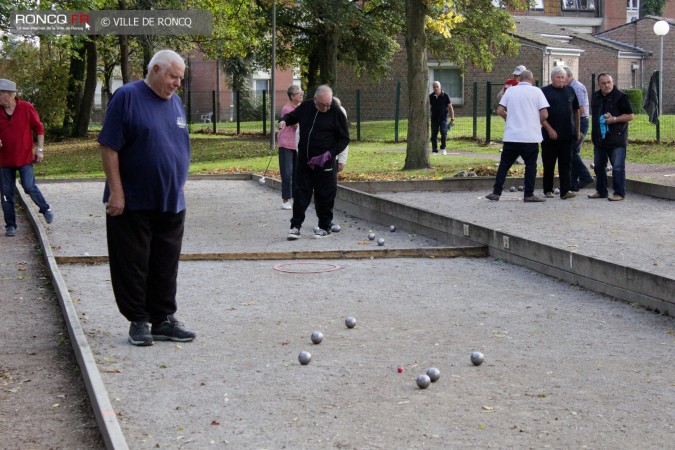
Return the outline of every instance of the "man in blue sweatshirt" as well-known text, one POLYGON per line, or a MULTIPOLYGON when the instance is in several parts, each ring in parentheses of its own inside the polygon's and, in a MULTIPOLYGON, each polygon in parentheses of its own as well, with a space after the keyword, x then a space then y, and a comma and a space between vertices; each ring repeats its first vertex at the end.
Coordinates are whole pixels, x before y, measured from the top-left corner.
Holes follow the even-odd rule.
POLYGON ((303 102, 294 110, 282 117, 278 124, 280 129, 298 123, 300 132, 295 175, 297 184, 294 193, 293 214, 287 240, 295 240, 300 238, 300 229, 305 219, 306 210, 314 196, 318 225, 314 232, 315 239, 330 236, 334 202, 337 190, 337 167, 336 158, 349 144, 349 134, 346 118, 333 99, 332 89, 326 85, 321 85, 317 89, 313 99, 303 102))

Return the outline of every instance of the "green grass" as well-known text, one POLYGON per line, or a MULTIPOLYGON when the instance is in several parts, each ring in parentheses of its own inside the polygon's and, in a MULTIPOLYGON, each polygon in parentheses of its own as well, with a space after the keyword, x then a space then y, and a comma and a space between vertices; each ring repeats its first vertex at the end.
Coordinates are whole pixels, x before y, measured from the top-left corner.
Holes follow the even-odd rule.
MULTIPOLYGON (((431 157, 432 169, 402 172, 406 156, 406 143, 365 142, 351 142, 348 166, 340 177, 344 180, 442 179, 450 177, 460 171, 474 169, 480 175, 494 175, 494 160, 481 158, 477 153, 498 154, 501 144, 493 143, 486 145, 477 140, 452 138, 448 146, 450 152, 461 154, 448 157, 431 157)), ((193 133, 191 137, 192 151, 191 174, 214 174, 248 172, 263 174, 269 162, 268 175, 279 177, 277 150, 270 150, 268 138, 240 136, 193 133)), ((40 178, 104 178, 101 166, 100 148, 95 139, 95 134, 91 134, 87 139, 69 139, 62 142, 48 142, 46 146, 46 160, 41 164, 35 165, 35 174, 40 178)), ((675 155, 671 144, 629 144, 627 160, 632 162, 675 165, 675 155)), ((592 158, 592 145, 586 142, 581 153, 586 158, 592 158)))
MULTIPOLYGON (((397 135, 394 120, 367 121, 361 122, 360 133, 360 140, 367 142, 397 142, 405 142, 407 135, 408 120, 399 120, 398 135, 397 135)), ((629 127, 629 143, 641 142, 651 143, 656 141, 656 127, 650 124, 646 114, 637 114, 629 127)), ((472 117, 466 117, 457 115, 455 125, 449 132, 450 138, 474 138, 472 117)), ((661 118, 661 140, 665 143, 675 143, 675 115, 666 115, 661 118)), ((502 139, 504 127, 504 120, 494 114, 490 119, 490 141, 498 141, 502 139)), ((241 135, 261 135, 263 128, 262 120, 253 122, 240 122, 240 131, 241 135)), ((218 134, 236 135, 237 127, 236 122, 221 122, 216 124, 218 134)), ((484 141, 487 134, 485 117, 479 117, 476 122, 476 138, 484 141)), ((206 124, 191 124, 191 132, 202 133, 212 133, 212 125, 206 124)), ((352 119, 350 126, 350 133, 354 141, 358 140, 359 134, 356 122, 352 119)), ((270 133, 270 122, 266 123, 266 132, 270 133)))

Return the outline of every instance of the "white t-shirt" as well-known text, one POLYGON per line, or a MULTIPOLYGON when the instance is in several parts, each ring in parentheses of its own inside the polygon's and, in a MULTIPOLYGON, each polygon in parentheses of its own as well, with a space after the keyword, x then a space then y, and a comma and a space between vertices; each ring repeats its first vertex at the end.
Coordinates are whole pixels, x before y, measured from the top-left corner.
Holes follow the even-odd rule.
POLYGON ((550 106, 546 98, 541 89, 526 82, 522 82, 517 85, 513 86, 506 90, 499 103, 502 106, 507 109, 507 114, 503 138, 503 142, 539 143, 543 141, 541 129, 540 115, 539 111, 550 106))
MULTIPOLYGON (((339 155, 338 153, 337 162, 340 164, 346 164, 348 156, 349 149, 348 145, 339 155)), ((340 106, 340 108, 346 119, 347 117, 347 113, 344 107, 340 106)))

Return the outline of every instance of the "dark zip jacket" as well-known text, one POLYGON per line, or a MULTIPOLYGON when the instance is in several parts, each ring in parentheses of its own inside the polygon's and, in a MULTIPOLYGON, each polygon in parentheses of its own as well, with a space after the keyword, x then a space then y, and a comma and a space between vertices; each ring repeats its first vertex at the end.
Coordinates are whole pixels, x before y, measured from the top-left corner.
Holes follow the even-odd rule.
POLYGON ((609 112, 613 116, 617 117, 623 114, 632 114, 633 112, 628 96, 614 85, 613 90, 606 96, 599 90, 593 93, 591 100, 592 122, 592 138, 593 144, 599 147, 613 149, 611 148, 626 147, 628 138, 628 123, 624 122, 608 124, 608 129, 603 140, 600 130, 599 117, 609 112))
POLYGON ((336 103, 332 101, 330 109, 325 112, 319 112, 314 105, 314 99, 303 102, 294 110, 283 116, 280 120, 289 125, 299 124, 300 136, 298 147, 298 161, 305 163, 313 157, 321 155, 330 150, 332 160, 348 146, 350 140, 346 118, 336 103))

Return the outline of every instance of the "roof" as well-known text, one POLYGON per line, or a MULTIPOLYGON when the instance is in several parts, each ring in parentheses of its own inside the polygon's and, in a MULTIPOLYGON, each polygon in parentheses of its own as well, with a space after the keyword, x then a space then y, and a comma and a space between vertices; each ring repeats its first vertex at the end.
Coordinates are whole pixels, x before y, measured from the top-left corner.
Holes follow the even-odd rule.
POLYGON ((513 18, 517 28, 512 34, 516 37, 548 47, 579 49, 578 45, 569 44, 575 39, 599 46, 605 47, 611 50, 619 52, 627 52, 646 53, 644 49, 600 36, 581 33, 552 24, 543 21, 533 16, 514 16, 513 18))

